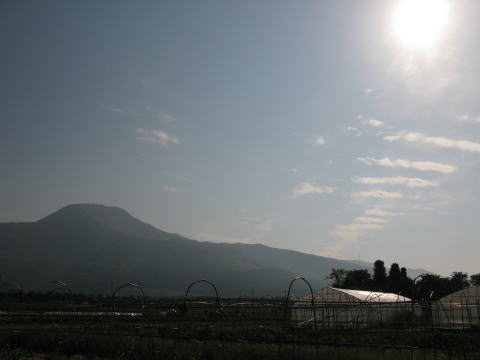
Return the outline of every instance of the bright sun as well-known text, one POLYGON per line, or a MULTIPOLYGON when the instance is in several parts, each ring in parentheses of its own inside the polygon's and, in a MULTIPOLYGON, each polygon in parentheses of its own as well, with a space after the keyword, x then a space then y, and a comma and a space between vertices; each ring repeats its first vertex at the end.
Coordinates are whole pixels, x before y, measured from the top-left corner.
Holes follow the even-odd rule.
POLYGON ((394 35, 400 40, 403 45, 412 50, 428 50, 433 48, 441 37, 450 21, 450 8, 448 0, 401 0, 394 12, 392 22, 394 35))

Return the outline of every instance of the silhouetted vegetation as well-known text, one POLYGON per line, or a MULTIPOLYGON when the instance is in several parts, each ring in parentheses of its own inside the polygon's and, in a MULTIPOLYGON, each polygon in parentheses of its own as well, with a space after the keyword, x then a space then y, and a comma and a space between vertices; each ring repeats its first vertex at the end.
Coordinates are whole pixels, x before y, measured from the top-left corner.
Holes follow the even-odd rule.
POLYGON ((349 289, 386 292, 390 292, 417 299, 421 299, 436 300, 451 293, 468 287, 471 285, 480 285, 480 273, 471 275, 469 280, 468 274, 463 272, 453 272, 450 277, 443 277, 439 275, 425 273, 416 277, 415 281, 407 275, 407 271, 405 267, 400 268, 399 263, 392 263, 387 277, 386 270, 383 260, 378 260, 374 262, 373 274, 373 278, 367 269, 357 270, 349 270, 332 268, 331 273, 325 278, 331 281, 333 287, 349 289))
POLYGON ((480 285, 480 273, 478 273, 470 275, 470 281, 472 285, 480 285))

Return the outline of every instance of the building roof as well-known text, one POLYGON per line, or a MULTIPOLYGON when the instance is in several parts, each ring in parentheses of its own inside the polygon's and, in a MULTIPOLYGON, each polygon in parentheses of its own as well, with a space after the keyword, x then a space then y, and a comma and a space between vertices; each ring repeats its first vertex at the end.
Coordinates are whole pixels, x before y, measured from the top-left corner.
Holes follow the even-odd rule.
POLYGON ((357 299, 361 301, 368 302, 408 302, 412 299, 394 293, 390 293, 378 292, 359 290, 343 289, 330 287, 330 289, 342 292, 357 299))
POLYGON ((472 286, 468 288, 463 289, 442 297, 439 301, 446 304, 478 304, 480 301, 480 286, 476 285, 477 286, 472 286))
MULTIPOLYGON (((345 289, 327 287, 316 291, 313 293, 315 301, 336 302, 383 302, 387 303, 398 302, 411 302, 411 299, 397 294, 359 290, 345 289)), ((310 295, 306 295, 302 300, 310 300, 310 295)))

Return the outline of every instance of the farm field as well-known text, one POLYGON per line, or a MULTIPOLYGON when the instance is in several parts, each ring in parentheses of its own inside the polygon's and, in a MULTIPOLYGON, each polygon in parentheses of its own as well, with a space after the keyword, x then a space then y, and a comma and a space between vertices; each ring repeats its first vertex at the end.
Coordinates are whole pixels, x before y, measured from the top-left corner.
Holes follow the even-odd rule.
MULTIPOLYGON (((382 324, 354 324, 332 327, 327 327, 319 321, 321 313, 327 310, 325 304, 314 307, 318 323, 293 321, 292 313, 309 305, 296 302, 286 303, 284 299, 220 299, 208 298, 172 299, 144 299, 137 297, 120 297, 113 300, 105 297, 85 296, 81 299, 67 294, 47 297, 3 297, 0 302, 0 359, 241 359, 476 359, 480 358, 480 333, 471 328, 453 329, 432 327, 427 318, 410 318, 406 315, 382 324)), ((337 305, 336 311, 342 311, 337 305)))

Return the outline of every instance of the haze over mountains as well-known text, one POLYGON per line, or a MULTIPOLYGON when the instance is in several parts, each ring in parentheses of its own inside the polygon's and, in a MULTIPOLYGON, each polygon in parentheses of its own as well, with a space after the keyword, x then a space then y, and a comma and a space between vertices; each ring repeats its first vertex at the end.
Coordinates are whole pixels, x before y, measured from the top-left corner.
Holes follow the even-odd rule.
MULTIPOLYGON (((272 248, 258 244, 236 244, 201 242, 189 239, 177 234, 162 231, 133 217, 126 211, 117 207, 89 204, 73 204, 65 207, 35 222, 0 223, 0 272, 5 280, 19 284, 25 289, 45 290, 53 288, 52 281, 58 279, 66 282, 77 292, 109 293, 113 287, 129 281, 141 284, 149 295, 181 295, 192 281, 204 278, 215 283, 221 296, 243 296, 283 295, 291 279, 300 275, 306 277, 315 289, 327 285, 325 278, 333 268, 343 268, 349 270, 360 268, 372 269, 372 265, 367 263, 334 259, 287 250, 272 248)), ((410 277, 427 271, 419 269, 408 271, 410 277)), ((306 291, 300 285, 296 291, 300 295, 306 291)))

